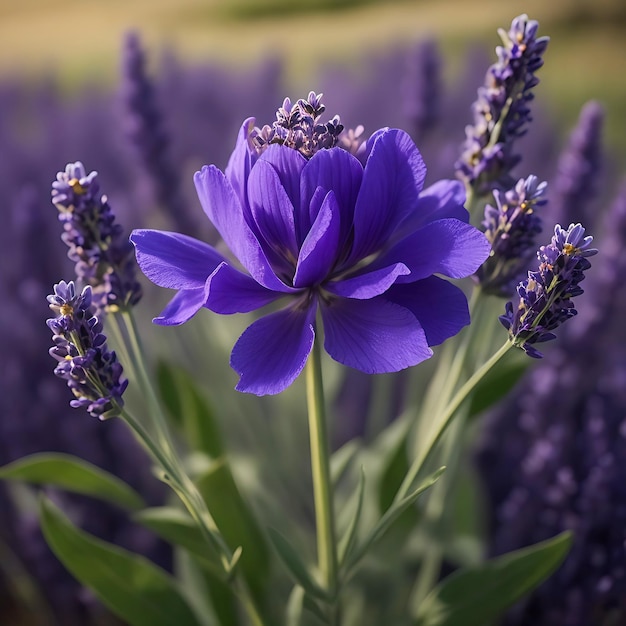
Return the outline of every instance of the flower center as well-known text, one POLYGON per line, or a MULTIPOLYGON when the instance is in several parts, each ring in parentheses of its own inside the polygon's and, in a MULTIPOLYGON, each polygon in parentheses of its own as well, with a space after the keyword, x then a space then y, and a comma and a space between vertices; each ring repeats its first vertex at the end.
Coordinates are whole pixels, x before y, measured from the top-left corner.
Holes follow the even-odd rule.
POLYGON ((308 159, 321 149, 338 146, 340 134, 345 130, 338 116, 334 116, 330 121, 323 123, 319 119, 325 110, 325 105, 321 103, 322 94, 317 94, 310 92, 307 99, 299 99, 294 105, 288 97, 276 113, 276 120, 273 124, 254 129, 251 137, 253 145, 259 154, 265 150, 270 144, 280 144, 296 150, 308 159))

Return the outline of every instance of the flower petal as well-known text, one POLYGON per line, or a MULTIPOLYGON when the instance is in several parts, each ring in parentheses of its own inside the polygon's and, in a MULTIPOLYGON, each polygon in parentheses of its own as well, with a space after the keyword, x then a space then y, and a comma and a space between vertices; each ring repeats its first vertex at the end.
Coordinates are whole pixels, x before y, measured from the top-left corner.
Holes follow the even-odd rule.
POLYGON ((258 320, 246 329, 233 348, 230 365, 240 376, 240 380, 236 387, 237 390, 258 395, 277 394, 289 386, 301 372, 312 348, 315 335, 314 325, 316 305, 315 299, 310 307, 305 309, 293 307, 286 308, 258 320))
POLYGON ((328 274, 336 260, 340 221, 340 212, 333 192, 329 191, 326 195, 314 223, 301 247, 293 282, 296 287, 309 287, 320 283, 328 274))
POLYGON ((258 160, 269 163, 275 170, 286 193, 290 200, 293 207, 297 209, 300 205, 300 180, 303 169, 307 161, 305 157, 296 150, 277 144, 272 144, 266 148, 258 160))
POLYGON ((240 128, 235 147, 225 170, 225 175, 231 186, 241 202, 243 206, 247 206, 247 181, 252 166, 258 157, 255 151, 251 150, 250 145, 250 135, 255 125, 255 118, 252 117, 245 120, 240 128))
POLYGON ((394 372, 416 364, 432 356, 432 351, 428 346, 424 332, 415 316, 407 309, 379 297, 368 300, 360 300, 339 298, 321 307, 325 338, 325 348, 332 358, 339 362, 367 373, 377 373, 394 372))
POLYGON ((257 282, 271 290, 289 292, 293 290, 284 284, 276 275, 270 265, 257 239, 244 219, 242 207, 230 184, 222 172, 214 166, 204 166, 201 171, 194 174, 194 180, 201 203, 207 215, 218 231, 231 251, 257 282))
POLYGON ((137 261, 143 273, 153 282, 162 287, 177 289, 203 289, 207 278, 225 258, 207 244, 188 236, 171 232, 152 230, 135 230, 131 233, 130 240, 135 246, 137 261))
POLYGON ((374 262, 376 268, 396 262, 403 262, 411 271, 410 275, 398 278, 398 282, 413 282, 438 273, 454 278, 460 278, 473 274, 486 259, 490 251, 490 245, 483 233, 470 225, 455 219, 442 219, 430 223, 404 238, 374 262))
POLYGON ((426 170, 422 157, 409 135, 403 131, 391 128, 377 137, 365 166, 362 184, 356 203, 354 219, 354 243, 349 263, 359 260, 378 250, 400 223, 414 208, 423 186, 426 170))
POLYGON ((179 325, 185 323, 199 311, 203 306, 206 300, 205 289, 196 289, 182 290, 177 293, 168 304, 159 316, 153 319, 154 324, 169 326, 172 325, 179 325))
POLYGON ((445 179, 436 182, 421 192, 415 208, 400 226, 401 234, 406 235, 416 230, 431 221, 448 218, 455 218, 465 223, 469 223, 469 214, 464 205, 466 198, 465 186, 459 181, 445 179))
POLYGON ((302 242, 316 219, 320 204, 311 201, 320 187, 323 191, 324 196, 332 189, 341 215, 339 241, 342 246, 351 230, 354 216, 354 209, 363 177, 363 167, 356 157, 340 147, 326 150, 320 150, 310 159, 302 171, 301 184, 301 212, 298 217, 299 222, 298 233, 302 242))
POLYGON ((208 295, 205 306, 209 309, 220 314, 246 313, 257 309, 285 295, 281 292, 271 291, 262 286, 249 276, 233 268, 226 263, 222 263, 209 278, 208 285, 208 295))
POLYGON ((466 325, 470 323, 470 319, 467 299, 462 290, 445 280, 435 277, 431 277, 409 284, 396 284, 385 294, 386 298, 410 310, 419 321, 424 330, 429 346, 437 345, 456 334, 466 325))
MULTIPOLYGON (((267 243, 266 253, 269 259, 275 256, 289 267, 286 258, 297 258, 298 248, 296 241, 294 225, 294 207, 282 184, 278 174, 271 164, 261 158, 252 169, 248 182, 248 195, 252 219, 257 229, 256 233, 259 241, 267 243)), ((295 150, 290 151, 297 154, 295 150)))
POLYGON ((330 282, 324 285, 325 289, 332 293, 343 297, 361 299, 369 299, 382 294, 388 290, 396 281, 399 276, 410 274, 410 270, 402 263, 395 264, 372 272, 369 272, 343 280, 335 282, 330 282))

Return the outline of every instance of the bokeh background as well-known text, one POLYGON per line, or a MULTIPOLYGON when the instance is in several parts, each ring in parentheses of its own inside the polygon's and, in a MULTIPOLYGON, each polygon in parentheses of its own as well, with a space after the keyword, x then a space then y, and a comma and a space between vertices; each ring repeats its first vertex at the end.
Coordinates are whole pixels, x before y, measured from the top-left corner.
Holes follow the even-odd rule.
POLYGON ((541 76, 543 84, 537 97, 548 105, 561 129, 573 124, 583 102, 591 97, 601 99, 607 108, 607 136, 610 146, 623 145, 626 128, 623 113, 626 93, 622 79, 626 57, 626 4, 620 0, 512 0, 505 2, 490 0, 467 2, 463 0, 303 0, 113 0, 109 2, 71 0, 1 0, 0 5, 0 73, 32 80, 54 73, 68 92, 76 91, 86 82, 112 86, 117 82, 122 35, 130 29, 137 29, 151 50, 173 49, 187 60, 215 62, 228 67, 248 67, 264 55, 277 55, 285 65, 287 87, 295 94, 315 88, 320 66, 331 64, 347 65, 366 73, 370 56, 388 48, 427 37, 436 37, 444 56, 446 77, 457 81, 471 42, 492 53, 497 42, 496 28, 508 25, 513 16, 523 12, 540 21, 542 31, 553 38, 541 76))
MULTIPOLYGON (((587 124, 603 118, 602 138, 586 154, 590 171, 573 179, 585 182, 556 214, 585 220, 606 245, 608 261, 590 274, 589 283, 596 306, 581 304, 582 326, 568 336, 492 421, 480 458, 493 499, 495 538, 488 549, 493 554, 522 546, 578 524, 582 537, 566 570, 529 605, 510 617, 510 624, 564 625, 623 624, 614 612, 626 598, 624 474, 617 470, 624 440, 626 360, 622 314, 626 301, 618 264, 626 237, 626 188, 614 201, 626 169, 626 2, 622 0, 418 0, 132 0, 0 0, 0 336, 5 356, 0 374, 0 466, 35 451, 54 450, 75 453, 123 477, 156 505, 166 497, 120 423, 101 424, 68 408, 68 390, 52 376, 45 296, 55 281, 73 276, 54 207, 49 203, 50 183, 68 161, 82 160, 88 170, 98 169, 102 187, 125 227, 165 227, 208 238, 214 237, 200 211, 191 182, 192 173, 206 162, 224 166, 241 121, 250 114, 267 123, 284 96, 303 97, 311 90, 324 92, 329 114, 338 113, 348 128, 363 123, 368 133, 383 125, 397 125, 412 133, 429 166, 429 181, 452 176, 465 125, 471 122, 470 105, 500 42, 495 31, 521 12, 540 22, 540 33, 551 36, 533 106, 535 120, 523 142, 524 160, 518 174, 559 180, 559 161, 586 102, 596 100, 604 107, 587 113, 587 124), (568 412, 554 431, 550 427, 562 397, 568 397, 568 412), (606 227, 610 206, 616 219, 606 227)), ((237 378, 225 365, 230 347, 247 322, 205 317, 176 334, 154 336, 149 320, 167 296, 149 287, 139 313, 153 357, 166 355, 220 392, 215 401, 225 419, 225 434, 239 462, 239 477, 261 511, 289 507, 294 518, 311 519, 308 492, 297 483, 307 432, 298 427, 298 384, 284 396, 289 415, 268 401, 256 404, 231 392, 237 378), (256 448, 282 451, 268 463, 255 466, 245 454, 256 448), (197 346, 210 337, 212 354, 198 355, 197 346)), ((65 573, 41 540, 30 494, 14 486, 0 490, 0 624, 66 626, 115 623, 111 616, 65 573)), ((53 495, 87 531, 145 554, 168 569, 173 564, 167 548, 120 513, 88 499, 53 495)), ((366 394, 336 393, 343 420, 333 426, 335 445, 367 432, 359 417, 366 394)), ((367 387, 333 369, 329 391, 367 387)), ((566 165, 560 173, 572 177, 566 165)))

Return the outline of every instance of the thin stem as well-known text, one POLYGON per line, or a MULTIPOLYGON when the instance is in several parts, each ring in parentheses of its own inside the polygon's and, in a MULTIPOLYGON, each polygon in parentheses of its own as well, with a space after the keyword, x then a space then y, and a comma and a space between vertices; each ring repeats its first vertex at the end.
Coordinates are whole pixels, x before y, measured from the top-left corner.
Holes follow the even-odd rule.
MULTIPOLYGON (((225 543, 198 490, 186 474, 181 472, 179 466, 171 464, 171 459, 162 452, 159 447, 155 445, 148 433, 134 416, 124 409, 120 414, 131 428, 139 441, 146 449, 167 475, 167 482, 182 502, 200 529, 207 543, 214 548, 220 557, 220 561, 224 569, 228 574, 232 557, 232 553, 225 543)), ((236 579, 233 582, 234 590, 244 606, 253 626, 265 626, 265 623, 245 583, 236 579)))
POLYGON ((395 497, 395 501, 399 501, 408 495, 414 481, 423 467, 424 463, 447 428, 456 412, 481 380, 500 360, 508 351, 513 346, 508 340, 503 346, 470 377, 456 393, 440 415, 436 416, 436 427, 427 434, 427 444, 420 451, 410 468, 395 497))
POLYGON ((332 488, 330 473, 330 455, 326 421, 322 377, 320 348, 316 338, 306 366, 307 400, 309 420, 311 459, 316 517, 318 563, 327 589, 333 598, 335 595, 338 578, 338 562, 332 488))
MULTIPOLYGON (((229 575, 232 556, 232 552, 224 540, 200 493, 183 468, 182 463, 171 440, 167 423, 145 365, 141 343, 132 311, 125 310, 121 314, 130 345, 128 353, 140 386, 146 395, 156 429, 158 445, 156 445, 140 422, 127 412, 122 413, 124 418, 135 432, 139 440, 167 474, 169 478, 168 483, 184 505, 202 533, 206 542, 217 552, 225 572, 229 575)), ((242 603, 253 626, 264 626, 265 623, 245 582, 237 575, 232 582, 234 591, 242 603)))
POLYGON ((144 392, 151 408, 151 413, 153 417, 157 435, 160 444, 174 463, 178 463, 178 459, 169 434, 167 423, 146 368, 143 350, 137 329, 135 320, 132 310, 123 310, 121 315, 124 322, 130 344, 130 352, 138 377, 138 381, 144 392))

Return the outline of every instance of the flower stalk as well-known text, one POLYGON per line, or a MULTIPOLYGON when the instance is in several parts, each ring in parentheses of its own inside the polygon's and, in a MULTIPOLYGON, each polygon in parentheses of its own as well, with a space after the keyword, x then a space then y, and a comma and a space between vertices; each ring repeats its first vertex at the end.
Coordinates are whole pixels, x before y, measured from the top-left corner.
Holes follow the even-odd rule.
POLYGON ((326 421, 321 364, 321 351, 316 338, 306 366, 307 400, 309 421, 311 460, 316 518, 318 563, 326 588, 331 598, 335 599, 338 579, 338 559, 332 488, 330 473, 330 454, 326 421))

